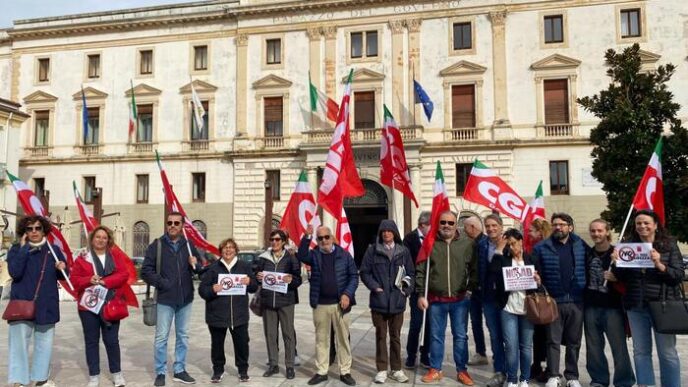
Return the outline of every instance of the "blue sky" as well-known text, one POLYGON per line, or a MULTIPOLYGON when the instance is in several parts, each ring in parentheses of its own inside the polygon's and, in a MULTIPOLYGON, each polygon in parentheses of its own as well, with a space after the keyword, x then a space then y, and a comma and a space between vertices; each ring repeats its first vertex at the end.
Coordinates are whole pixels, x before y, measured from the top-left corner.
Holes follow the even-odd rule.
POLYGON ((0 28, 7 28, 12 26, 14 20, 66 15, 71 14, 94 12, 128 8, 132 8, 166 4, 192 2, 198 0, 116 0, 112 1, 102 0, 0 0, 2 11, 0 14, 0 28))

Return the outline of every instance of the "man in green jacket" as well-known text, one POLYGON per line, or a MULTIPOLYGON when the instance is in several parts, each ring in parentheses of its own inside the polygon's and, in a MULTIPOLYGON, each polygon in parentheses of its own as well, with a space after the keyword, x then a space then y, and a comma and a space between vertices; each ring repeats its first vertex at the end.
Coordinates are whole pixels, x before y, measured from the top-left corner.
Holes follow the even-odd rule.
POLYGON ((453 338, 453 356, 456 362, 457 380, 464 385, 475 385, 467 370, 466 364, 468 359, 467 326, 471 291, 477 287, 478 280, 477 261, 473 241, 466 236, 460 237, 457 231, 457 215, 450 211, 446 211, 439 216, 438 233, 428 261, 418 264, 416 270, 416 284, 419 295, 427 294, 427 297, 420 296, 417 304, 422 311, 428 309, 430 324, 430 369, 422 379, 425 384, 442 380, 442 361, 444 357, 444 346, 447 315, 450 318, 453 338), (426 294, 426 275, 428 276, 426 294))

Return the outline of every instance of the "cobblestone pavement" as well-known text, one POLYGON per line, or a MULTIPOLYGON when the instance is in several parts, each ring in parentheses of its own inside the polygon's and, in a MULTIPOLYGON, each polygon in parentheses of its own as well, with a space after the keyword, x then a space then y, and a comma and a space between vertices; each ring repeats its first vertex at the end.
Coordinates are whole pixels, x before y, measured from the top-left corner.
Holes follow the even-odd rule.
MULTIPOLYGON (((314 360, 314 332, 311 309, 308 304, 308 283, 300 288, 301 304, 297 305, 295 319, 298 341, 298 351, 303 364, 296 368, 296 380, 287 380, 284 376, 283 360, 280 366, 281 375, 263 379, 262 374, 266 369, 267 352, 264 341, 262 321, 252 314, 250 325, 250 363, 249 374, 252 380, 245 386, 304 386, 315 371, 314 360)), ((88 378, 81 326, 74 302, 65 301, 61 303, 62 320, 56 327, 51 376, 59 386, 85 386, 88 378)), ((152 352, 154 328, 143 325, 141 310, 132 310, 131 316, 123 321, 120 332, 120 340, 122 352, 122 368, 129 386, 152 386, 154 377, 152 352)), ((375 334, 367 304, 368 292, 361 284, 357 293, 358 305, 353 308, 351 319, 351 338, 353 353, 352 375, 360 386, 375 385, 372 381, 375 374, 375 334)), ((187 371, 197 379, 197 385, 211 385, 209 381, 211 372, 210 353, 210 336, 204 320, 204 301, 197 296, 193 306, 193 315, 190 332, 190 346, 187 361, 187 371)), ((0 321, 0 385, 7 382, 7 324, 0 321)), ((228 336, 226 343, 227 361, 227 375, 221 385, 232 386, 238 384, 231 341, 228 336)), ((457 386, 451 351, 450 341, 445 354, 444 368, 445 377, 438 386, 457 386)), ((492 374, 491 365, 468 368, 478 386, 483 386, 492 374)), ((102 373, 101 386, 112 386, 104 349, 101 344, 101 363, 102 373)), ((329 381, 319 386, 345 386, 340 380, 336 363, 330 368, 329 381)), ((582 386, 589 385, 590 380, 585 370, 585 344, 583 344, 579 364, 582 386)), ((678 341, 679 354, 683 357, 688 353, 688 337, 679 336, 678 341)), ((385 383, 389 385, 409 386, 413 384, 413 372, 405 371, 411 379, 408 383, 385 383)), ((405 346, 408 321, 408 313, 406 314, 401 347, 405 346)), ((683 367, 682 380, 688 385, 688 368, 683 367)), ((424 370, 419 369, 416 378, 416 385, 424 385, 420 380, 424 370)), ((167 386, 180 386, 183 384, 173 382, 170 374, 167 379, 167 386)), ((173 359, 173 336, 171 338, 169 359, 173 359)), ((469 348, 474 349, 469 328, 469 348)), ((658 366, 655 361, 654 367, 658 378, 658 366)), ((3 310, 7 301, 3 300, 2 305, 3 310)))

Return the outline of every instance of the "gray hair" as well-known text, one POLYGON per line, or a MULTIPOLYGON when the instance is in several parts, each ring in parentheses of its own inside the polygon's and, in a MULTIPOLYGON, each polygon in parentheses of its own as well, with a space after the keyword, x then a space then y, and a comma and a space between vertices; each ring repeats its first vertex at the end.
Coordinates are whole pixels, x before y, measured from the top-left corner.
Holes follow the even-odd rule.
POLYGON ((482 232, 483 231, 483 227, 482 222, 479 217, 475 216, 476 215, 471 215, 463 220, 464 227, 464 229, 466 225, 471 225, 475 227, 482 232))
POLYGON ((418 221, 418 225, 423 224, 428 224, 430 223, 431 213, 430 211, 423 211, 419 214, 418 221))

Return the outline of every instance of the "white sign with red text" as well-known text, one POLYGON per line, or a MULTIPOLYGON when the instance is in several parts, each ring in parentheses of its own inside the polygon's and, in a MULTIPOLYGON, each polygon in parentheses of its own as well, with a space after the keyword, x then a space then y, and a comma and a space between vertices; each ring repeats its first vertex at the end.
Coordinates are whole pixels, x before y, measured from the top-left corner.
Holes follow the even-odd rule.
POLYGON ((527 265, 523 266, 502 267, 505 290, 506 291, 518 291, 536 289, 537 285, 534 277, 535 269, 533 265, 527 265))
POLYGON ((262 285, 263 289, 266 289, 281 293, 286 294, 288 290, 288 284, 283 281, 285 273, 265 271, 263 276, 262 285))
POLYGON ((242 284, 243 279, 247 277, 246 275, 242 274, 218 274, 218 284, 222 287, 221 291, 216 294, 219 295, 246 295, 247 286, 242 284))
POLYGON ((651 259, 652 243, 621 243, 616 246, 618 253, 618 259, 616 262, 616 266, 626 268, 654 268, 655 266, 651 259))

